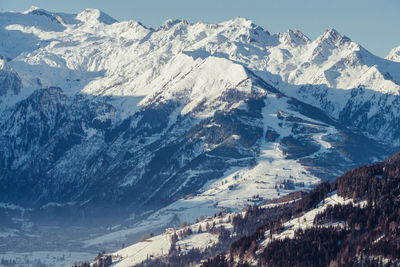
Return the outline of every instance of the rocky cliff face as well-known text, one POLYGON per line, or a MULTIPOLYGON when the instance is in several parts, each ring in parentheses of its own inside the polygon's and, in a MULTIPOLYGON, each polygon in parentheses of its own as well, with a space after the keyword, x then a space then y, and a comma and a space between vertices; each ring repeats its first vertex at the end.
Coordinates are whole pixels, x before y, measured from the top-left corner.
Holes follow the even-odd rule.
POLYGON ((5 60, 1 59, 0 60, 0 97, 8 94, 15 95, 19 93, 22 87, 22 83, 20 78, 16 72, 12 70, 5 60))

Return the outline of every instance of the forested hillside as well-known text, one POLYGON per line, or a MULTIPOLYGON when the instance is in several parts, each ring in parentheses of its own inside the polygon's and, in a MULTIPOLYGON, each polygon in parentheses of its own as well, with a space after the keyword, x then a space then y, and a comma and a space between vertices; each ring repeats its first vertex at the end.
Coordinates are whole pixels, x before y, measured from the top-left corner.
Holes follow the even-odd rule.
MULTIPOLYGON (((260 206, 250 206, 242 213, 232 215, 231 220, 232 227, 228 230, 215 224, 206 230, 217 234, 219 238, 215 244, 205 249, 198 249, 170 251, 168 256, 145 260, 136 266, 192 266, 200 263, 203 267, 220 266, 364 266, 399 266, 400 259, 400 152, 382 162, 367 166, 363 166, 347 172, 332 183, 324 182, 308 193, 298 192, 260 206)), ((222 218, 217 214, 214 219, 222 218)))

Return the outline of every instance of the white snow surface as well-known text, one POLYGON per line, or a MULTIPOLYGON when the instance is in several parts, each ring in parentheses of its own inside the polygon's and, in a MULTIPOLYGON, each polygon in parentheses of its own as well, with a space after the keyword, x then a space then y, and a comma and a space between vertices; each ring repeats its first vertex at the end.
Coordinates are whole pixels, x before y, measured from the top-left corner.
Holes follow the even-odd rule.
POLYGON ((176 249, 180 248, 180 253, 184 254, 193 248, 197 248, 203 250, 216 244, 218 240, 218 235, 205 232, 207 225, 212 226, 214 222, 216 228, 223 226, 226 229, 232 229, 232 225, 229 221, 229 217, 235 214, 225 214, 225 215, 214 218, 209 217, 197 223, 178 229, 170 228, 161 234, 147 239, 120 250, 112 253, 114 266, 121 267, 128 267, 142 262, 147 259, 152 259, 167 256, 172 245, 171 241, 174 234, 178 235, 178 240, 175 245, 176 249), (188 228, 191 228, 192 234, 180 238, 182 232, 188 228), (198 233, 199 227, 203 230, 198 233))

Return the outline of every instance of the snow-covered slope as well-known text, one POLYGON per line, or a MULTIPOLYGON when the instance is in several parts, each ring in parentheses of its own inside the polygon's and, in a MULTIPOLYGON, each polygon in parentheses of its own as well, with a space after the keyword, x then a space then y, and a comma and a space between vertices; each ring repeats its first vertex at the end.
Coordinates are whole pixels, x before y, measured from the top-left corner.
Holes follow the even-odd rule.
MULTIPOLYGON (((362 201, 358 202, 351 199, 346 199, 337 195, 336 192, 334 192, 320 202, 317 207, 307 212, 303 215, 288 221, 283 224, 284 229, 281 233, 273 235, 268 230, 265 234, 265 240, 261 243, 262 247, 266 247, 273 240, 282 240, 286 238, 290 238, 293 239, 296 231, 300 229, 304 230, 308 228, 314 227, 314 220, 317 214, 325 211, 327 207, 331 207, 335 205, 353 205, 361 208, 366 205, 366 201, 362 201)), ((344 222, 339 221, 335 221, 321 226, 325 227, 345 227, 344 222)))
MULTIPOLYGON (((238 213, 228 213, 212 217, 205 218, 196 223, 176 229, 171 227, 161 234, 156 236, 144 236, 141 241, 115 252, 106 255, 110 255, 115 266, 122 267, 134 266, 148 260, 155 260, 174 256, 173 250, 179 252, 176 254, 182 257, 187 254, 190 250, 197 249, 201 252, 204 252, 206 248, 226 247, 227 251, 231 244, 224 244, 224 242, 231 242, 241 237, 233 224, 239 224, 237 218, 245 217, 247 211, 238 213), (233 239, 229 241, 222 238, 224 234, 233 239), (222 227, 223 231, 216 231, 222 227), (236 220, 232 219, 236 216, 236 220)), ((271 230, 267 230, 263 236, 257 242, 259 243, 256 249, 258 254, 273 241, 288 238, 293 239, 296 231, 308 229, 315 227, 314 220, 316 215, 323 212, 327 207, 331 207, 335 205, 346 205, 351 204, 355 206, 362 207, 366 204, 366 201, 360 202, 338 196, 336 191, 331 193, 319 203, 317 207, 306 212, 302 215, 287 221, 282 226, 283 230, 278 234, 277 233, 271 234, 271 230)), ((345 228, 344 222, 337 221, 319 227, 332 227, 345 228)), ((264 205, 259 208, 268 208, 282 206, 289 202, 282 202, 281 203, 264 205)), ((199 262, 206 259, 208 254, 204 253, 200 259, 193 258, 194 262, 199 262)), ((216 253, 227 252, 215 249, 216 253)), ((301 199, 290 201, 292 204, 301 199)), ((241 261, 233 257, 233 261, 241 261)), ((214 257, 215 253, 207 257, 214 257)), ((152 265, 156 265, 155 261, 152 265)), ((250 260, 245 258, 248 262, 250 260)))
MULTIPOLYGON (((376 57, 357 44, 331 29, 313 41, 297 30, 273 35, 242 17, 217 24, 191 23, 178 20, 169 20, 155 30, 134 21, 118 22, 98 10, 88 9, 76 15, 50 12, 35 7, 23 13, 14 12, 2 13, 0 17, 0 64, 0 201, 14 203, 40 211, 45 216, 31 216, 40 220, 53 219, 54 210, 68 210, 68 215, 57 220, 105 220, 108 224, 129 217, 128 223, 112 229, 131 235, 137 235, 155 228, 161 229, 182 220, 193 221, 196 216, 211 215, 222 210, 240 210, 243 206, 303 188, 307 189, 322 179, 330 179, 351 167, 387 155, 400 140, 399 121, 399 63, 376 57), (148 218, 153 224, 147 228, 142 218, 148 218)), ((86 241, 88 246, 114 240, 111 234, 86 241)))
POLYGON ((233 213, 225 216, 220 216, 217 218, 208 218, 203 221, 179 229, 169 228, 162 234, 152 237, 149 236, 147 239, 142 238, 141 242, 135 244, 120 250, 113 253, 115 266, 120 267, 126 267, 133 266, 146 260, 163 257, 171 255, 171 250, 175 250, 182 254, 185 254, 194 248, 203 251, 208 247, 214 246, 218 243, 219 233, 210 233, 208 229, 212 227, 218 228, 223 227, 227 230, 232 230, 232 224, 229 216, 233 216, 233 213))

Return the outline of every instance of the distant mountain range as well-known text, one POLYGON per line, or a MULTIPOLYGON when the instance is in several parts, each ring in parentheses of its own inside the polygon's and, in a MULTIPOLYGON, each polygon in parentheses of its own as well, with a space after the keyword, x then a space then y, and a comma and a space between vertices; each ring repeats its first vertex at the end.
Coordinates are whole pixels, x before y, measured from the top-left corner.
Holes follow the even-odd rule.
POLYGON ((331 28, 313 41, 297 30, 272 34, 246 19, 238 18, 217 24, 195 23, 170 19, 155 30, 135 21, 118 22, 100 10, 88 9, 76 15, 50 12, 36 7, 24 12, 0 13, 0 212, 4 217, 2 232, 31 239, 30 232, 40 225, 117 225, 113 229, 117 234, 86 240, 86 246, 97 246, 118 240, 135 240, 144 232, 155 231, 223 211, 238 211, 247 205, 258 203, 299 190, 309 190, 322 181, 330 181, 350 168, 380 160, 396 151, 400 143, 400 75, 399 48, 394 48, 385 59, 375 56, 358 44, 331 28))

